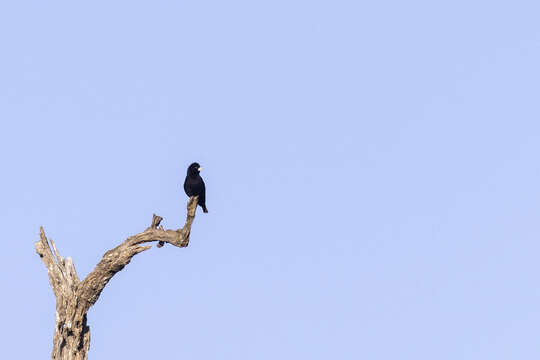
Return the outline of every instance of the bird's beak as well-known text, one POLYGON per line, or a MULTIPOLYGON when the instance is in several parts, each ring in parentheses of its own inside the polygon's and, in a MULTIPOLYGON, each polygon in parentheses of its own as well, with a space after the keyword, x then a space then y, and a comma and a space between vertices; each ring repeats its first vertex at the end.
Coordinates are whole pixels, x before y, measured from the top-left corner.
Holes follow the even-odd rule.
POLYGON ((199 167, 198 170, 200 173, 202 169, 202 167, 199 167))

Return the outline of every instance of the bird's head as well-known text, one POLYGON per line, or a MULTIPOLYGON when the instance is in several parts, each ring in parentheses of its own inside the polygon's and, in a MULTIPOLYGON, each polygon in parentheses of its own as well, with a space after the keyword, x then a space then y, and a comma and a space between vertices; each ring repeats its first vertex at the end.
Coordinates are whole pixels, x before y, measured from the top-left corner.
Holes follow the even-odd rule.
POLYGON ((194 162, 189 166, 187 171, 187 175, 189 175, 193 176, 199 174, 199 173, 202 169, 200 165, 196 162, 194 162))

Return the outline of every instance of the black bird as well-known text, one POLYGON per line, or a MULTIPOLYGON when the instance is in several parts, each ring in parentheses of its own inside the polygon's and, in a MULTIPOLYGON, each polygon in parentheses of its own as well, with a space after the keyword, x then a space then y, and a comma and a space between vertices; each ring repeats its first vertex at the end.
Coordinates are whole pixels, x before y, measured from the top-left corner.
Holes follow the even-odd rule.
POLYGON ((200 165, 196 161, 188 167, 187 171, 187 175, 185 179, 184 186, 184 190, 188 197, 194 196, 198 196, 198 203, 202 208, 204 213, 209 213, 206 207, 205 198, 205 184, 199 173, 200 173, 201 169, 200 165))

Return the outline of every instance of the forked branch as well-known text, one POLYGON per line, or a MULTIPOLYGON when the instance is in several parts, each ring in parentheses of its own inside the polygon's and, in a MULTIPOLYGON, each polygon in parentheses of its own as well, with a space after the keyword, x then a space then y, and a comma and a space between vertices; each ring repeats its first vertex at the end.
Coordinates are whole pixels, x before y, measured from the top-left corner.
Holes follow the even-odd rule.
POLYGON ((141 244, 158 241, 160 248, 165 243, 180 247, 188 247, 191 228, 195 216, 198 197, 190 197, 187 206, 187 216, 185 224, 182 228, 175 230, 166 230, 160 225, 162 218, 154 214, 150 225, 145 231, 129 237, 122 243, 116 247, 106 252, 101 260, 90 274, 81 282, 76 272, 75 267, 71 258, 64 259, 58 251, 52 239, 46 237, 43 228, 40 229, 40 240, 35 243, 35 249, 47 268, 51 286, 56 297, 56 322, 52 358, 59 360, 87 360, 90 338, 90 330, 86 323, 86 315, 89 309, 98 299, 102 291, 112 277, 126 266, 136 254, 149 249, 151 246, 141 244))

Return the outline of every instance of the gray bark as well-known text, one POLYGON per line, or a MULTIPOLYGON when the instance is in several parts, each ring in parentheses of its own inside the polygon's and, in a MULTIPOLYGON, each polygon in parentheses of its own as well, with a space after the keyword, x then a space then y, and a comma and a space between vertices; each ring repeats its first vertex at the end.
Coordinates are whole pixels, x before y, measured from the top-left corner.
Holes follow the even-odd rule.
POLYGON ((80 281, 71 257, 64 259, 58 251, 52 239, 48 240, 42 227, 40 231, 40 240, 35 243, 35 249, 47 268, 51 286, 56 297, 56 322, 53 343, 52 360, 87 360, 90 343, 90 329, 87 323, 87 312, 97 301, 102 291, 113 276, 127 265, 135 255, 150 248, 141 244, 158 241, 158 248, 167 243, 179 247, 188 247, 191 227, 195 216, 197 204, 197 197, 191 197, 187 205, 187 218, 184 227, 177 230, 165 230, 160 224, 162 218, 153 214, 152 224, 145 231, 129 237, 122 243, 116 247, 106 252, 101 260, 94 269, 84 280, 80 281))

